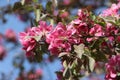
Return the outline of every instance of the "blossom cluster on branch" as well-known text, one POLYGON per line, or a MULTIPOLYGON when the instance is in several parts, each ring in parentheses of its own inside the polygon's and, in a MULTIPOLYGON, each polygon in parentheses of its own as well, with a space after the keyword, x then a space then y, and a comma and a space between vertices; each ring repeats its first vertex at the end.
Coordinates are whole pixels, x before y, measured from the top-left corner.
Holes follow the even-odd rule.
POLYGON ((98 62, 102 62, 106 63, 109 58, 111 58, 107 64, 106 65, 106 71, 107 71, 105 79, 108 80, 116 80, 119 76, 120 71, 119 70, 120 66, 119 65, 120 59, 119 61, 120 41, 120 19, 119 15, 120 3, 116 4, 113 4, 110 8, 103 11, 103 13, 97 16, 90 12, 85 9, 82 9, 78 10, 77 18, 76 18, 69 23, 67 24, 60 22, 54 27, 54 25, 47 25, 47 22, 43 21, 39 21, 39 22, 38 26, 30 28, 27 32, 21 32, 20 35, 20 40, 24 50, 26 51, 26 55, 29 56, 40 58, 42 59, 42 55, 45 53, 59 57, 63 66, 63 70, 59 72, 55 72, 59 75, 59 80, 77 80, 87 72, 89 73, 94 71, 95 65, 98 62))

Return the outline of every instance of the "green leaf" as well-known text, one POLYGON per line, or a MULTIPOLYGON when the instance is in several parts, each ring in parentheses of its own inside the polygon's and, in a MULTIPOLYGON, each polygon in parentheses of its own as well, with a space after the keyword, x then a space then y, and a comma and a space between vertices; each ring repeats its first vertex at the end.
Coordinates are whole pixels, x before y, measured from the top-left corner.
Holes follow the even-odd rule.
POLYGON ((58 57, 61 57, 66 55, 70 53, 67 52, 63 52, 59 54, 58 57))
POLYGON ((26 11, 30 12, 34 10, 32 5, 24 5, 24 7, 26 10, 26 11))
POLYGON ((40 52, 36 52, 34 56, 37 62, 41 62, 43 58, 42 56, 42 54, 43 56, 42 51, 38 51, 40 52))
POLYGON ((84 44, 79 44, 81 45, 74 45, 74 50, 77 54, 77 55, 81 60, 82 56, 83 52, 84 54, 84 44))
POLYGON ((13 7, 13 11, 15 11, 23 8, 22 4, 20 3, 22 2, 16 2, 13 7))
POLYGON ((70 76, 70 70, 68 66, 67 69, 66 67, 63 73, 63 78, 64 76, 67 80, 70 76))
POLYGON ((47 14, 42 14, 42 16, 40 18, 41 20, 45 18, 46 18, 47 14))
POLYGON ((68 67, 66 60, 64 61, 63 62, 63 67, 66 68, 68 67))
POLYGON ((43 34, 39 34, 39 36, 26 36, 25 39, 28 39, 33 38, 37 41, 39 41, 41 39, 42 35, 43 34))
POLYGON ((107 22, 114 23, 115 23, 115 17, 111 16, 106 16, 108 17, 100 17, 107 22))
POLYGON ((58 4, 58 1, 56 0, 52 0, 53 5, 55 8, 58 4))
POLYGON ((36 21, 38 22, 40 20, 40 16, 41 12, 40 9, 36 9, 35 11, 36 21))
POLYGON ((53 25, 55 24, 53 23, 55 23, 53 19, 50 19, 50 24, 53 25))
MULTIPOLYGON (((101 51, 98 50, 95 53, 93 53, 94 55, 91 55, 94 56, 94 57, 96 61, 101 61, 104 62, 107 61, 107 58, 106 58, 105 54, 107 50, 107 53, 111 53, 109 52, 109 49, 106 48, 105 50, 101 51), (99 57, 98 57, 99 56, 99 57)), ((92 53, 91 53, 92 54, 92 53)))
POLYGON ((46 9, 48 13, 52 13, 52 2, 50 0, 48 3, 47 1, 46 8, 46 9))
POLYGON ((94 16, 93 14, 92 19, 95 20, 96 18, 95 14, 94 16))
POLYGON ((39 36, 34 36, 35 40, 38 41, 42 38, 42 34, 39 34, 39 36))
POLYGON ((103 41, 103 38, 99 38, 101 39, 95 40, 93 42, 91 46, 90 44, 91 49, 99 49, 99 47, 103 41))
POLYGON ((120 76, 120 73, 117 73, 117 76, 120 76))
POLYGON ((94 58, 93 58, 89 56, 88 55, 89 63, 89 67, 90 71, 93 71, 94 70, 95 62, 94 58))
POLYGON ((78 63, 77 59, 75 59, 70 66, 70 69, 75 68, 78 64, 78 63))
POLYGON ((41 12, 43 8, 41 4, 36 5, 36 8, 34 8, 35 12, 34 10, 35 14, 35 19, 37 23, 40 19, 41 21, 41 15, 42 13, 41 12))
POLYGON ((38 0, 33 0, 33 2, 38 2, 38 0))
POLYGON ((21 4, 24 5, 25 1, 26 0, 21 0, 21 4))

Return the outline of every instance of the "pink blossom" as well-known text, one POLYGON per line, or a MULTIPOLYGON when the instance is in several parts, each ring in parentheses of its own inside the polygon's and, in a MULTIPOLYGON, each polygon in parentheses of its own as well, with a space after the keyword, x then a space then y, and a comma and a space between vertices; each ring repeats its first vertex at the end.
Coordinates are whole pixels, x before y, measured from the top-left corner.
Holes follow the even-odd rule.
POLYGON ((76 34, 80 36, 86 36, 88 33, 88 28, 87 23, 80 20, 80 19, 76 19, 72 21, 73 27, 75 28, 74 32, 76 29, 76 34))
POLYGON ((32 27, 32 28, 27 30, 27 32, 21 32, 20 35, 20 41, 23 46, 23 48, 26 52, 26 56, 27 54, 29 57, 30 53, 32 56, 37 43, 40 43, 38 42, 43 41, 41 40, 49 34, 47 33, 50 33, 52 29, 52 27, 50 24, 49 26, 45 23, 47 22, 41 21, 40 20, 38 27, 32 27))
POLYGON ((120 0, 116 0, 119 2, 120 2, 120 0))
POLYGON ((89 42, 93 41, 95 39, 91 38, 87 38, 86 40, 89 42))
POLYGON ((8 29, 5 33, 5 38, 9 41, 16 42, 17 38, 16 39, 16 34, 12 29, 8 29))
POLYGON ((61 23, 58 23, 58 24, 53 31, 49 34, 48 35, 46 41, 49 45, 50 44, 48 48, 49 51, 50 49, 50 51, 53 55, 57 55, 62 52, 67 52, 71 51, 71 45, 76 44, 78 44, 82 42, 82 38, 81 40, 80 35, 81 35, 83 30, 83 32, 87 32, 85 26, 83 25, 87 25, 83 23, 82 25, 82 23, 78 23, 78 26, 74 26, 74 22, 72 22, 72 23, 66 26, 61 23))
POLYGON ((52 54, 57 55, 62 51, 67 51, 67 52, 71 50, 71 46, 69 42, 68 43, 69 39, 68 41, 70 35, 72 35, 70 33, 65 30, 67 30, 65 25, 61 24, 63 23, 58 23, 58 24, 52 32, 48 35, 46 40, 48 44, 49 43, 50 44, 48 48, 52 54))
POLYGON ((58 72, 57 73, 57 80, 62 80, 63 79, 63 75, 62 75, 64 71, 64 69, 62 69, 58 72))
POLYGON ((42 76, 43 73, 41 69, 37 69, 35 73, 36 73, 37 76, 42 76))
POLYGON ((113 42, 115 40, 113 36, 109 36, 108 38, 109 42, 113 42))
POLYGON ((85 39, 89 42, 93 41, 98 39, 98 37, 92 37, 85 39))
POLYGON ((120 35, 119 37, 118 35, 116 40, 120 43, 120 35))
POLYGON ((55 28, 47 37, 46 41, 49 43, 52 41, 54 41, 54 39, 56 39, 60 37, 61 37, 62 40, 62 38, 66 37, 65 34, 66 27, 61 23, 58 23, 58 24, 55 28), (65 37, 63 37, 63 36, 64 36, 65 37))
POLYGON ((53 28, 52 25, 47 25, 45 21, 39 21, 38 29, 39 29, 41 33, 42 31, 42 34, 46 36, 47 34, 51 32, 53 28))
POLYGON ((3 36, 4 35, 0 34, 0 44, 3 40, 3 36))
POLYGON ((97 24, 95 26, 90 29, 89 33, 92 37, 93 36, 99 37, 104 35, 104 33, 102 29, 102 26, 101 26, 97 24))
POLYGON ((64 13, 63 11, 60 15, 61 18, 66 18, 70 15, 69 14, 66 10, 64 13))
POLYGON ((54 16, 58 16, 59 11, 58 10, 54 10, 53 14, 54 16))
POLYGON ((26 32, 30 31, 31 27, 29 26, 25 28, 24 31, 26 32))
POLYGON ((33 50, 36 45, 36 40, 34 38, 30 38, 25 44, 24 42, 24 47, 22 48, 28 52, 33 50))
MULTIPOLYGON (((68 41, 72 44, 70 45, 74 44, 78 44, 83 43, 83 39, 79 37, 83 36, 81 35, 82 33, 82 29, 81 32, 79 26, 76 25, 79 25, 81 21, 77 19, 73 21, 71 23, 66 26, 67 27, 67 31, 65 31, 69 34, 69 38, 68 41), (78 29, 79 27, 79 31, 78 29), (81 34, 80 35, 80 33, 81 33, 81 34)), ((84 29, 83 29, 83 30, 87 31, 84 29)), ((83 32, 84 34, 84 31, 83 32)))
POLYGON ((34 80, 36 77, 37 76, 33 73, 32 73, 28 75, 28 79, 30 80, 34 80))
POLYGON ((85 20, 88 15, 85 10, 79 9, 78 12, 78 14, 77 14, 80 20, 85 20))
POLYGON ((63 4, 65 5, 69 5, 71 1, 72 0, 63 0, 63 4))
POLYGON ((113 55, 109 60, 107 64, 106 62, 106 73, 107 71, 105 78, 107 80, 116 80, 117 74, 120 73, 120 55, 115 55, 117 56, 113 55))
POLYGON ((0 60, 1 60, 5 57, 6 53, 6 52, 5 48, 1 45, 0 46, 0 60))
POLYGON ((31 51, 35 48, 36 44, 36 40, 34 38, 30 38, 27 33, 23 32, 21 33, 20 34, 20 41, 23 46, 23 48, 26 52, 27 57, 28 56, 32 55, 30 54, 31 52, 29 51, 31 51), (28 38, 27 39, 27 37, 28 37, 28 38))
POLYGON ((20 35, 20 41, 23 46, 23 48, 26 52, 27 57, 28 56, 31 56, 32 55, 32 51, 33 51, 36 45, 36 40, 31 36, 33 35, 34 37, 34 34, 31 33, 31 34, 23 32, 21 32, 20 35))
POLYGON ((107 26, 105 31, 105 35, 108 36, 110 36, 118 34, 119 29, 118 29, 115 27, 111 25, 112 26, 107 26))
POLYGON ((27 75, 28 80, 37 80, 41 78, 42 76, 42 70, 40 69, 38 69, 34 71, 32 69, 31 72, 30 71, 27 75))
POLYGON ((82 36, 82 35, 85 36, 88 32, 88 27, 86 23, 81 23, 75 28, 77 29, 79 34, 82 36))
POLYGON ((27 21, 29 17, 28 14, 18 14, 17 16, 20 21, 26 22, 27 21))
POLYGON ((29 56, 33 55, 32 51, 33 51, 36 45, 36 40, 33 38, 26 39, 25 37, 27 36, 24 36, 24 33, 22 33, 20 34, 21 38, 20 40, 23 46, 23 48, 26 52, 26 56, 29 56))
POLYGON ((104 10, 102 14, 99 15, 101 16, 117 16, 118 15, 118 11, 120 7, 118 7, 120 6, 116 4, 112 4, 111 8, 109 8, 105 10, 104 10))
POLYGON ((26 51, 26 56, 28 60, 32 60, 34 55, 35 55, 33 51, 28 51, 27 53, 26 51))

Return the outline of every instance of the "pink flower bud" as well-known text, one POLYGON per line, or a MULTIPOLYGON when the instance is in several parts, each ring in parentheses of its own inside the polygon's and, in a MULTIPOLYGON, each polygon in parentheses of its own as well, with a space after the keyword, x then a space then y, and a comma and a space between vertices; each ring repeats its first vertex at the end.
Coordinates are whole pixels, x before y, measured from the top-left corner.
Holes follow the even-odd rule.
POLYGON ((8 41, 15 42, 17 41, 16 34, 12 29, 8 29, 5 33, 5 37, 8 41))
POLYGON ((69 15, 69 13, 65 11, 66 12, 62 12, 60 15, 61 18, 67 18, 69 15))
POLYGON ((36 73, 37 76, 42 76, 43 74, 42 70, 41 69, 37 69, 35 73, 36 73))
POLYGON ((6 52, 5 48, 1 45, 0 46, 0 60, 1 60, 5 57, 6 53, 6 52))

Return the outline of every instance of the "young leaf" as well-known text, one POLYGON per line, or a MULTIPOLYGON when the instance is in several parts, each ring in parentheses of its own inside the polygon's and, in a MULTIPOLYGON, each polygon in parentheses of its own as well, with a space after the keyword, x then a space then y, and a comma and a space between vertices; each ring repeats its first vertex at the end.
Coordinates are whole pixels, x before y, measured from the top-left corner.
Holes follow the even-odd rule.
POLYGON ((13 7, 13 11, 19 10, 23 8, 23 6, 20 2, 16 2, 13 7))
POLYGON ((40 9, 36 9, 35 11, 36 19, 37 23, 40 19, 40 15, 41 13, 40 9))
POLYGON ((48 13, 52 13, 52 2, 50 0, 48 3, 47 1, 46 8, 47 12, 48 10, 48 13))
POLYGON ((63 67, 66 68, 68 67, 66 66, 68 66, 66 61, 67 60, 63 61, 63 67))
POLYGON ((38 2, 38 0, 33 0, 33 2, 38 2))
POLYGON ((42 35, 41 33, 39 36, 34 36, 35 40, 38 41, 41 39, 42 35))
POLYGON ((56 0, 52 0, 53 5, 55 8, 58 4, 58 1, 56 0))
POLYGON ((42 60, 42 51, 39 52, 41 53, 35 53, 35 55, 34 56, 37 62, 41 62, 42 60))
POLYGON ((21 0, 21 4, 24 5, 25 1, 26 0, 21 0))
POLYGON ((89 62, 89 67, 90 71, 93 71, 94 70, 95 62, 95 61, 92 57, 88 56, 89 62))
POLYGON ((64 76, 67 80, 70 76, 70 70, 68 66, 67 69, 66 67, 63 73, 63 78, 64 76))
POLYGON ((74 45, 74 50, 77 54, 77 55, 81 60, 82 56, 83 52, 84 54, 84 44, 79 44, 81 45, 74 45))
POLYGON ((61 53, 60 53, 58 57, 61 57, 66 55, 70 53, 66 52, 63 52, 61 53))

